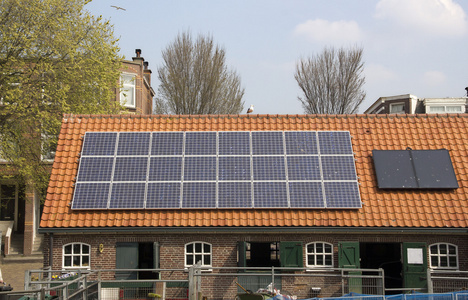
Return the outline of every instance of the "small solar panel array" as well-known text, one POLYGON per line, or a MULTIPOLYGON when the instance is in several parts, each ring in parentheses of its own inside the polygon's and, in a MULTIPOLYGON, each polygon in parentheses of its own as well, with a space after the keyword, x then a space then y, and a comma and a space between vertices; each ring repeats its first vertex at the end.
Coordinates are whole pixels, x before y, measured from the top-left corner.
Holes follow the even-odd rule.
POLYGON ((360 208, 361 204, 350 135, 347 131, 264 131, 242 132, 219 131, 215 132, 89 132, 85 134, 72 205, 72 209, 133 209, 216 208, 360 208))

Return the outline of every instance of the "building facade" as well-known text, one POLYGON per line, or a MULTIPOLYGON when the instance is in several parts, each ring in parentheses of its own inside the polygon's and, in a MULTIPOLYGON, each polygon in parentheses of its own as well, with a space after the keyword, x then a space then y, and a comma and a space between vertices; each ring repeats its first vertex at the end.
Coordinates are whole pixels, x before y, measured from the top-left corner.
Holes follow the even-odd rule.
MULTIPOLYGON (((468 222, 468 160, 468 143, 461 136, 467 134, 468 114, 415 115, 262 115, 140 116, 65 116, 39 231, 45 235, 44 265, 56 270, 79 268, 88 269, 185 269, 199 262, 215 275, 219 267, 304 267, 306 272, 337 268, 385 269, 385 287, 396 289, 427 289, 427 269, 468 271, 468 237, 466 233, 468 222), (113 170, 106 179, 93 175, 96 168, 113 170), (100 141, 105 138, 109 142, 94 149, 93 141, 100 141)), ((295 293, 299 298, 310 297, 311 284, 298 277, 291 281, 284 279, 279 285, 296 288, 295 293)), ((235 281, 220 282, 205 295, 209 298, 227 298, 225 291, 236 289, 235 281)), ((322 297, 336 295, 336 290, 324 291, 322 297)), ((133 278, 148 278, 142 272, 133 278)), ((244 284, 257 280, 249 276, 244 284)))

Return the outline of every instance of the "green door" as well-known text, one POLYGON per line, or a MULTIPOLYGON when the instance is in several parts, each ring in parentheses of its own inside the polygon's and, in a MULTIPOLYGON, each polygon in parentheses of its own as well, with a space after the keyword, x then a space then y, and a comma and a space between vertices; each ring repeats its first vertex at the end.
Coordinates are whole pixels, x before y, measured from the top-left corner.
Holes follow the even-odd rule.
POLYGON ((303 254, 302 243, 300 242, 281 242, 280 245, 280 259, 281 267, 303 267, 303 254))
MULTIPOLYGON (((360 253, 359 242, 339 242, 338 244, 339 250, 338 254, 339 264, 340 268, 360 269, 360 253)), ((352 277, 348 279, 349 292, 362 293, 362 278, 358 277, 352 277)), ((357 276, 361 275, 361 272, 354 271, 356 272, 349 272, 348 275, 353 276, 357 276)))
POLYGON ((427 247, 425 243, 409 242, 403 244, 403 276, 404 288, 413 289, 424 289, 421 291, 427 291, 427 247))
MULTIPOLYGON (((116 243, 116 269, 138 269, 138 243, 116 243)), ((117 280, 130 280, 137 279, 137 271, 132 272, 128 272, 118 272, 115 276, 117 280)))

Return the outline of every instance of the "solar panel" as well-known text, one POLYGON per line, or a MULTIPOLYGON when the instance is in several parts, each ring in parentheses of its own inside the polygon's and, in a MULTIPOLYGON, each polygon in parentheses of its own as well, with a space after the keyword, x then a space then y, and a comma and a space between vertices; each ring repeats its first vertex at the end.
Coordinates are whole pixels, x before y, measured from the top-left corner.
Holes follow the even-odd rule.
POLYGON ((102 155, 113 156, 115 153, 117 133, 113 132, 111 133, 107 132, 103 133, 93 132, 86 132, 84 139, 82 152, 82 156, 86 156, 90 155, 97 156, 102 155))
POLYGON ((242 208, 361 208, 354 158, 349 132, 281 131, 227 132, 91 132, 85 134, 72 207, 76 209, 109 209, 242 208))
POLYGON ((448 150, 444 149, 434 150, 372 150, 377 179, 379 188, 385 189, 388 188, 413 189, 450 189, 459 187, 457 181, 448 150))

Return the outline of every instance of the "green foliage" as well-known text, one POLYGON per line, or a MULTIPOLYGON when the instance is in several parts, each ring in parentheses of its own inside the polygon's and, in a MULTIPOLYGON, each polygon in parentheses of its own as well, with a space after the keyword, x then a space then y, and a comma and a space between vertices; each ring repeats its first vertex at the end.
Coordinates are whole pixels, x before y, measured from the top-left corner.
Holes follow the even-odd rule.
POLYGON ((80 0, 0 0, 0 156, 15 167, 19 177, 33 184, 37 190, 42 190, 47 185, 50 167, 42 162, 43 149, 52 149, 56 143, 63 113, 79 114, 114 113, 119 111, 119 104, 113 101, 118 81, 121 58, 118 53, 117 39, 113 35, 113 28, 108 21, 90 15, 83 7, 90 1, 80 0))
POLYGON ((173 42, 162 52, 163 64, 158 69, 158 77, 160 81, 155 106, 155 112, 164 114, 168 113, 175 114, 239 114, 243 109, 244 103, 242 99, 245 90, 241 86, 240 78, 235 72, 228 69, 226 65, 226 54, 224 49, 214 44, 213 37, 200 35, 193 41, 189 32, 179 34, 173 42))

